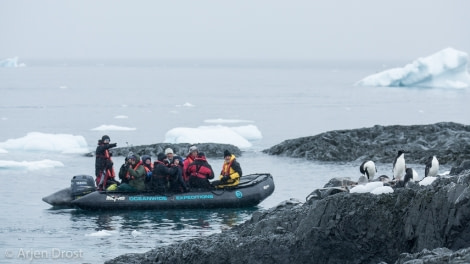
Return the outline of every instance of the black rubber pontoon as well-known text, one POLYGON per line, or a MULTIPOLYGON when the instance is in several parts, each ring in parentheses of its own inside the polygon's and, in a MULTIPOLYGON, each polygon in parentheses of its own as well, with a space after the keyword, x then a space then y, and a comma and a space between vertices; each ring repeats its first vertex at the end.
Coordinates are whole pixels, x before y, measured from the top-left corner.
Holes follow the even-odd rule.
POLYGON ((186 193, 160 194, 152 192, 128 192, 110 191, 92 192, 70 202, 73 207, 89 210, 101 210, 124 209, 128 210, 139 209, 172 209, 217 208, 234 208, 255 206, 272 194, 275 188, 273 178, 269 173, 260 173, 242 176, 239 186, 207 191, 201 191, 193 190, 186 193))

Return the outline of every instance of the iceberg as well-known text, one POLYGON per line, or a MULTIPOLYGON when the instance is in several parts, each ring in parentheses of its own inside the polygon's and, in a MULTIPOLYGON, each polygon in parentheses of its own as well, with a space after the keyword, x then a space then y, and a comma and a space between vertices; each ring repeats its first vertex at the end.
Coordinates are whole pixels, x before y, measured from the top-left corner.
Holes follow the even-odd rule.
POLYGON ((370 86, 410 87, 408 86, 421 87, 452 88, 466 88, 470 86, 470 78, 467 67, 468 63, 468 54, 464 52, 449 47, 427 57, 417 59, 411 63, 406 65, 402 68, 394 68, 368 76, 354 84, 357 85, 370 86))
POLYGON ((113 125, 101 125, 101 126, 94 128, 90 129, 93 131, 133 131, 137 129, 135 128, 129 127, 125 127, 113 125))
POLYGON ((14 58, 9 58, 2 60, 0 60, 0 67, 10 68, 23 67, 26 65, 23 63, 18 64, 18 57, 12 57, 14 58))
POLYGON ((83 136, 76 136, 68 134, 49 134, 37 132, 30 132, 25 136, 21 138, 14 139, 10 139, 4 142, 0 142, 0 153, 3 152, 4 153, 9 150, 24 151, 32 151, 55 152, 67 154, 76 153, 88 153, 88 146, 86 141, 83 136))
POLYGON ((241 148, 249 148, 253 144, 249 141, 254 141, 262 139, 262 134, 256 126, 252 125, 234 127, 230 127, 219 125, 215 126, 202 126, 195 128, 179 127, 171 129, 166 133, 164 143, 206 143, 211 142, 209 143, 231 144, 241 148))
POLYGON ((59 167, 64 167, 64 166, 63 162, 46 159, 43 159, 45 160, 35 161, 25 161, 17 162, 19 161, 0 160, 0 169, 15 169, 15 170, 19 169, 23 169, 31 171, 36 170, 59 167))

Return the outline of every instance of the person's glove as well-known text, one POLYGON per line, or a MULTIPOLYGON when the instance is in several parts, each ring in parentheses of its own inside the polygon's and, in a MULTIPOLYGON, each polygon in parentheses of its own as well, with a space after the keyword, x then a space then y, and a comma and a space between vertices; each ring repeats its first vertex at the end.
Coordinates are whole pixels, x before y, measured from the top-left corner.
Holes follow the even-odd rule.
POLYGON ((110 148, 116 147, 117 145, 117 143, 113 143, 109 144, 110 148))
POLYGON ((226 175, 222 177, 222 182, 224 182, 224 183, 228 181, 230 178, 230 176, 226 175))

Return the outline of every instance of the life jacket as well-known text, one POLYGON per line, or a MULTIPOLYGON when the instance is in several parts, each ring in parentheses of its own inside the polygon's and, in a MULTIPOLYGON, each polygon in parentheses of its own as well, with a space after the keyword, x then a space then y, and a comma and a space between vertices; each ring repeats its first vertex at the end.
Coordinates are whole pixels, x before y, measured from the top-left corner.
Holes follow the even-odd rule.
POLYGON ((212 179, 213 177, 213 173, 211 169, 208 165, 207 160, 204 158, 200 158, 198 157, 189 165, 187 171, 186 171, 190 178, 191 177, 195 177, 203 179, 212 179))
MULTIPOLYGON (((138 168, 138 167, 142 165, 142 161, 140 161, 131 169, 137 170, 138 168)), ((126 178, 128 179, 133 180, 135 179, 134 176, 130 175, 129 171, 128 173, 127 171, 126 178)), ((145 166, 144 167, 145 169, 145 166)))
POLYGON ((189 180, 189 175, 187 173, 187 169, 191 163, 195 160, 191 154, 186 157, 186 158, 183 162, 183 180, 186 182, 190 181, 189 180))
POLYGON ((148 173, 153 171, 153 164, 150 164, 148 167, 146 164, 142 164, 145 170, 146 174, 148 174, 148 173))
MULTIPOLYGON (((113 164, 109 150, 109 148, 105 148, 103 152, 101 153, 95 153, 96 155, 96 163, 95 167, 96 171, 96 176, 100 176, 104 173, 106 173, 108 178, 114 178, 115 176, 114 167, 113 169, 113 164)), ((104 146, 106 144, 101 143, 97 144, 100 146, 104 146)))
POLYGON ((224 184, 218 186, 233 186, 238 185, 240 180, 240 176, 239 173, 232 168, 232 165, 235 160, 235 156, 233 154, 229 162, 226 162, 224 161, 222 169, 221 174, 219 177, 220 180, 222 180, 223 176, 228 176, 230 177, 228 181, 224 184))
POLYGON ((222 176, 230 176, 232 174, 236 173, 235 170, 233 170, 232 166, 234 159, 233 155, 228 163, 224 162, 223 165, 221 173, 222 176))
POLYGON ((105 149, 103 154, 97 154, 98 157, 103 159, 110 160, 111 160, 111 155, 110 157, 109 149, 105 149))
MULTIPOLYGON (((101 190, 106 189, 107 185, 107 181, 111 179, 114 180, 115 176, 115 172, 113 166, 113 164, 110 153, 108 148, 105 148, 102 154, 100 153, 95 153, 96 155, 95 168, 96 179, 95 180, 99 190, 101 190)), ((104 146, 106 144, 101 143, 97 144, 100 146, 104 146)))
MULTIPOLYGON (((111 157, 109 150, 109 148, 105 148, 107 149, 104 149, 103 153, 94 153, 96 154, 96 158, 98 158, 102 160, 112 160, 111 157)), ((100 146, 104 146, 106 144, 101 143, 97 144, 100 146)))

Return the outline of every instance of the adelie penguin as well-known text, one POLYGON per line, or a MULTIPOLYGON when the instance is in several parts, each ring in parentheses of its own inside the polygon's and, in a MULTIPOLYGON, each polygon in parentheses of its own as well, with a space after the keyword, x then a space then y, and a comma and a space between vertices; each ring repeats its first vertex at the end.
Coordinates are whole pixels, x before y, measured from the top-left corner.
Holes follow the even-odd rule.
POLYGON ((406 171, 404 179, 405 185, 408 182, 412 181, 413 182, 418 182, 419 180, 419 176, 416 170, 415 170, 411 168, 406 168, 406 171))
POLYGON ((411 168, 406 168, 406 172, 403 180, 400 180, 396 182, 395 187, 405 187, 408 182, 415 182, 419 181, 419 177, 417 171, 411 168))
POLYGON ((405 162, 404 153, 408 153, 407 152, 403 150, 399 150, 397 155, 394 160, 393 164, 393 168, 392 170, 394 179, 398 180, 396 181, 401 181, 405 173, 406 165, 405 167, 405 162))
POLYGON ((376 167, 374 162, 369 160, 362 163, 360 167, 360 171, 367 179, 370 183, 373 180, 375 175, 377 171, 376 167))
POLYGON ((438 173, 439 167, 439 163, 436 157, 437 156, 430 156, 426 162, 425 165, 425 177, 429 176, 434 177, 436 177, 438 173))

